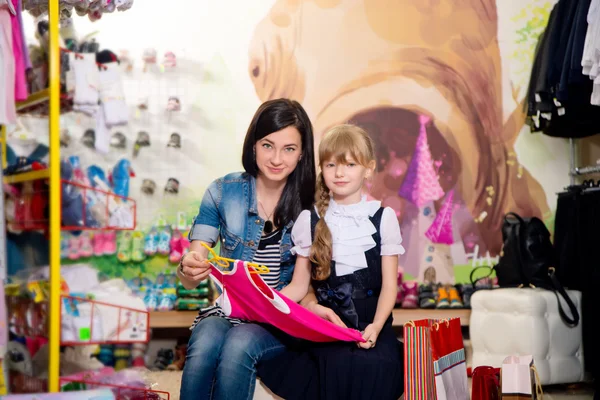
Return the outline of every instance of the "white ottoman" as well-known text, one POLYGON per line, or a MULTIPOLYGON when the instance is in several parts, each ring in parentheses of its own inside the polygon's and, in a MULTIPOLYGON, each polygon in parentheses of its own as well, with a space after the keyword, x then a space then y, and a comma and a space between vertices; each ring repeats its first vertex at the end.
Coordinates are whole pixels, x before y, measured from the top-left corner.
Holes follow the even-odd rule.
MULTIPOLYGON (((582 348, 582 321, 575 327, 569 327, 560 319, 556 297, 553 292, 541 289, 506 289, 481 290, 474 293, 471 299, 470 336, 473 353, 473 368, 484 365, 499 367, 506 356, 532 354, 543 385, 558 384, 584 381, 584 364, 582 348)), ((581 314, 581 292, 568 290, 567 292, 581 314)), ((565 311, 570 316, 570 311, 562 299, 561 302, 565 311)))

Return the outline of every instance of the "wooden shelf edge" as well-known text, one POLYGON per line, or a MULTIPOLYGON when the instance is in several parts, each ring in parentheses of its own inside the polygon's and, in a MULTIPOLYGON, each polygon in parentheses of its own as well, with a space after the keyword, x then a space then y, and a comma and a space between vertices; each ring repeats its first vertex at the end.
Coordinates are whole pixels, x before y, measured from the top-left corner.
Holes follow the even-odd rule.
POLYGON ((45 169, 41 170, 31 171, 12 175, 8 175, 3 177, 4 183, 11 184, 37 180, 44 179, 48 179, 50 174, 50 169, 45 169))
MULTIPOLYGON (((471 309, 393 309, 393 316, 394 320, 393 325, 399 327, 412 320, 429 319, 460 318, 462 326, 468 326, 471 312, 471 309)), ((154 311, 150 313, 150 324, 151 328, 169 329, 172 328, 186 328, 190 327, 198 313, 197 311, 154 311)))
POLYGON ((31 106, 36 105, 49 99, 50 93, 49 88, 33 93, 25 100, 21 102, 16 102, 16 111, 20 111, 31 106))

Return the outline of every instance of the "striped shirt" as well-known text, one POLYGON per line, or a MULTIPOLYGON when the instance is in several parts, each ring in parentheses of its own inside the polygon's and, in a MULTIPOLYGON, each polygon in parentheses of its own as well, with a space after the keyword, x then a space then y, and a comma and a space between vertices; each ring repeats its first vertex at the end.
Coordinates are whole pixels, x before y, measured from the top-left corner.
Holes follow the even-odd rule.
MULTIPOLYGON (((269 273, 260 275, 271 288, 276 288, 280 281, 280 263, 281 257, 280 248, 282 236, 282 230, 276 231, 262 236, 258 246, 258 248, 252 261, 258 264, 264 265, 269 268, 269 273)), ((245 322, 243 320, 226 316, 219 305, 215 305, 201 310, 190 328, 193 329, 201 320, 211 316, 218 316, 226 319, 235 326, 245 322)))

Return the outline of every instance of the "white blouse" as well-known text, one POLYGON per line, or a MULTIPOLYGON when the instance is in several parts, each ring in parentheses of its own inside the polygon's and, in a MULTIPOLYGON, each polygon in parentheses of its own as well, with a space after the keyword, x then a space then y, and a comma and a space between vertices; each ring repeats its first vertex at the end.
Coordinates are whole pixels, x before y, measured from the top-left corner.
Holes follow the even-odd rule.
MULTIPOLYGON (((348 205, 339 205, 332 198, 325 216, 325 220, 332 234, 333 250, 332 260, 336 262, 336 272, 338 276, 348 275, 367 267, 365 252, 373 248, 376 244, 371 236, 376 232, 376 228, 369 218, 373 216, 381 206, 381 201, 367 201, 364 195, 359 203, 348 205)), ((381 255, 396 255, 405 253, 405 248, 401 245, 402 239, 399 224, 394 210, 387 206, 383 211, 380 225, 381 247, 381 255)), ((295 245, 291 250, 293 254, 309 257, 312 243, 311 236, 311 210, 303 210, 299 216, 291 231, 292 240, 295 245)))

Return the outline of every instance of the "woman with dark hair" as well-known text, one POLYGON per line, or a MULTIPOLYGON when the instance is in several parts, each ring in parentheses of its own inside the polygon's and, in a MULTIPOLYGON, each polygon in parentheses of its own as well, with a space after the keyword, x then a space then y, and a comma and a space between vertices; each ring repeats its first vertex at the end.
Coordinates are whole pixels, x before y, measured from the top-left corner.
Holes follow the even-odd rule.
MULTIPOLYGON (((242 157, 244 172, 231 173, 212 182, 206 191, 189 237, 191 251, 181 259, 178 275, 185 289, 192 289, 209 276, 210 268, 207 259, 208 251, 201 243, 212 246, 220 239, 220 253, 223 257, 257 262, 267 266, 271 272, 261 277, 273 288, 282 289, 292 280, 295 258, 291 253, 291 227, 301 211, 312 207, 316 182, 312 125, 307 114, 299 103, 284 98, 263 103, 256 112, 246 134, 242 157)), ((221 399, 252 399, 254 394, 257 362, 275 357, 286 349, 277 336, 277 332, 264 326, 227 317, 218 305, 201 310, 192 327, 192 334, 189 341, 180 394, 182 400, 221 399)), ((338 316, 330 309, 311 304, 311 311, 332 322, 342 324, 338 316)))

